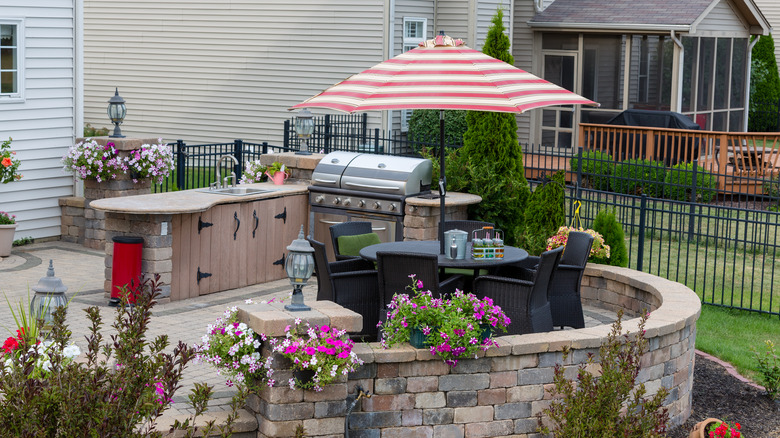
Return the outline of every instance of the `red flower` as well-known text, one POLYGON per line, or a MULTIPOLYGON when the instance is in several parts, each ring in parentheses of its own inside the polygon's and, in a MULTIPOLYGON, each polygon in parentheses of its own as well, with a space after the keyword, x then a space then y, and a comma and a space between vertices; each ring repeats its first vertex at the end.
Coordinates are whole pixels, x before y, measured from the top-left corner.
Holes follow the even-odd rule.
POLYGON ((16 338, 12 337, 8 337, 5 341, 2 348, 6 354, 11 353, 14 349, 18 348, 18 342, 16 338))
POLYGON ((2 159, 2 165, 5 167, 10 167, 12 164, 10 157, 6 157, 2 159))

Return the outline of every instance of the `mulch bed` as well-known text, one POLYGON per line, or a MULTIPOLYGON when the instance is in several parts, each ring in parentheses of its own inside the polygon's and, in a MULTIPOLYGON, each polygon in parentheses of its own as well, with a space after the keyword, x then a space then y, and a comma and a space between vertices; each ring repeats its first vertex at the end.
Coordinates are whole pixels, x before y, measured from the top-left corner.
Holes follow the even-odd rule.
POLYGON ((739 380, 718 363, 697 355, 694 370, 692 410, 689 420, 681 426, 667 433, 669 438, 686 438, 696 423, 710 417, 741 423, 743 432, 747 438, 769 437, 774 438, 780 437, 780 402, 774 402, 767 397, 764 391, 739 380))

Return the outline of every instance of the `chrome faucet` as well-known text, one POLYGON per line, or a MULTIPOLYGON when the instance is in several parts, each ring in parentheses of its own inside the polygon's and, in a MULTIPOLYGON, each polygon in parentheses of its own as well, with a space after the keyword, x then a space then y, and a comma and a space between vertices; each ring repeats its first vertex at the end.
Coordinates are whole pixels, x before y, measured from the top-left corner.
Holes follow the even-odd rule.
POLYGON ((230 155, 222 155, 218 160, 216 166, 216 182, 210 184, 210 189, 217 189, 224 188, 228 187, 228 182, 232 177, 232 186, 235 187, 236 185, 236 176, 235 171, 231 171, 231 176, 226 176, 223 180, 221 177, 220 167, 223 160, 228 159, 233 161, 234 165, 239 165, 238 160, 234 156, 230 155))

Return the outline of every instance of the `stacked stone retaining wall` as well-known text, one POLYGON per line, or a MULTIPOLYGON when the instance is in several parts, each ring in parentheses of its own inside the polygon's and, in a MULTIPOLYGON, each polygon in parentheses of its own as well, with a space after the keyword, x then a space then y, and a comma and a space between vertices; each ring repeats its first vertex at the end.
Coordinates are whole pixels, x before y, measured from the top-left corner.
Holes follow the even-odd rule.
MULTIPOLYGON (((567 378, 575 378, 580 365, 586 363, 589 353, 596 353, 612 328, 608 324, 584 329, 498 337, 499 347, 490 349, 482 358, 461 361, 454 369, 432 357, 428 351, 408 346, 386 350, 376 343, 357 344, 355 350, 366 363, 359 370, 319 393, 288 388, 287 381, 291 374, 280 357, 275 364, 283 369, 276 374, 276 387, 265 389, 247 405, 258 416, 258 437, 292 436, 299 425, 304 427, 308 437, 343 436, 347 403, 353 400, 358 386, 373 394, 371 398, 361 400, 350 416, 349 433, 350 437, 471 437, 536 436, 539 415, 550 404, 555 364, 563 364, 567 378), (567 359, 563 359, 563 347, 571 349, 567 359)), ((646 310, 652 312, 645 326, 650 349, 642 358, 642 369, 638 379, 652 395, 663 385, 671 391, 664 404, 669 412, 672 426, 682 424, 690 415, 694 359, 695 323, 700 313, 700 300, 688 287, 655 276, 627 269, 589 264, 583 283, 583 298, 594 305, 625 312, 623 328, 636 330, 639 312, 646 310)), ((282 336, 285 326, 298 317, 308 319, 306 313, 316 317, 314 323, 346 328, 354 325, 354 320, 329 318, 316 308, 313 312, 286 313, 280 306, 270 306, 242 314, 242 318, 257 331, 272 336, 282 336)))

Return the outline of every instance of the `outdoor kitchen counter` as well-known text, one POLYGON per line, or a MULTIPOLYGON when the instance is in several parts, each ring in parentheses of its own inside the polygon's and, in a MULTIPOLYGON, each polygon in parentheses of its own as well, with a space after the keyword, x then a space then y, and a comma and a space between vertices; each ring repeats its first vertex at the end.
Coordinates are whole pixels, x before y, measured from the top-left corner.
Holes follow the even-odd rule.
MULTIPOLYGON (((239 196, 235 195, 208 193, 197 189, 174 192, 120 197, 96 200, 90 203, 96 214, 104 215, 106 250, 105 292, 111 295, 114 246, 113 238, 117 236, 135 236, 143 238, 141 273, 146 276, 160 273, 162 285, 162 298, 170 297, 171 301, 182 300, 212 293, 285 278, 284 263, 288 245, 297 237, 301 227, 308 228, 308 190, 305 184, 274 185, 269 183, 238 185, 269 191, 239 196)), ((128 262, 120 259, 117 263, 128 262)))
POLYGON ((239 203, 299 194, 308 194, 307 184, 295 184, 275 185, 268 182, 236 186, 262 189, 272 191, 238 196, 234 195, 207 193, 199 189, 111 198, 100 199, 91 202, 89 206, 95 209, 113 213, 142 214, 181 214, 203 212, 217 205, 224 204, 239 203))
MULTIPOLYGON (((438 229, 440 214, 440 201, 437 194, 433 196, 412 196, 405 199, 404 240, 415 240, 419 241, 438 240, 438 229)), ((468 220, 468 206, 482 202, 482 198, 478 195, 456 192, 448 192, 445 197, 445 220, 468 220)))

